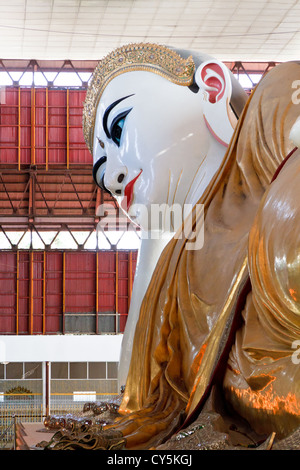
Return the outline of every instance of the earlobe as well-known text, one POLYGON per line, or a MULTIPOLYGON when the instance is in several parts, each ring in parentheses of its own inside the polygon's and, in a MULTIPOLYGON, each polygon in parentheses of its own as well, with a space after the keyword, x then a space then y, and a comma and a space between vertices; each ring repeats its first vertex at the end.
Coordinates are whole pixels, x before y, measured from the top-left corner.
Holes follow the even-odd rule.
POLYGON ((201 64, 197 69, 195 73, 195 81, 203 93, 203 111, 204 117, 207 127, 214 138, 220 143, 225 146, 228 146, 233 133, 234 126, 230 114, 230 109, 228 105, 230 101, 232 91, 232 87, 230 75, 228 68, 219 61, 210 60, 201 64))
POLYGON ((215 64, 211 64, 201 69, 201 78, 209 97, 209 100, 212 104, 220 100, 224 94, 225 86, 225 80, 222 71, 216 70, 215 64))
POLYGON ((211 60, 203 63, 199 66, 195 73, 195 80, 198 86, 207 93, 208 99, 211 104, 215 103, 221 100, 225 97, 231 96, 232 89, 230 76, 227 67, 223 64, 217 61, 211 60))

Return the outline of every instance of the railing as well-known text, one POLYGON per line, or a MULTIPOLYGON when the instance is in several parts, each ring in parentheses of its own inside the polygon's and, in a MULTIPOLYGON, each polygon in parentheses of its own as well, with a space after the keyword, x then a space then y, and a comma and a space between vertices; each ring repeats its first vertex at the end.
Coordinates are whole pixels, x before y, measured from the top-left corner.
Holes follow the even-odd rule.
POLYGON ((6 425, 0 427, 3 429, 0 435, 0 450, 16 450, 16 427, 18 423, 25 422, 42 422, 45 417, 42 413, 35 414, 31 414, 19 413, 21 414, 4 415, 0 415, 0 423, 6 423, 6 425))
MULTIPOLYGON (((46 416, 43 412, 42 399, 42 394, 36 393, 31 394, 3 394, 5 400, 0 403, 0 450, 16 450, 16 428, 19 423, 43 423, 46 416)), ((74 393, 55 393, 51 394, 51 406, 50 415, 58 415, 63 416, 69 414, 76 416, 81 414, 85 403, 91 401, 99 402, 106 401, 115 401, 118 395, 117 393, 94 393, 94 397, 86 397, 86 400, 74 401, 74 393)), ((82 392, 84 396, 91 392, 82 392)))
POLYGON ((22 393, 18 394, 2 394, 1 396, 3 400, 0 404, 0 449, 11 449, 15 448, 15 432, 16 424, 21 421, 30 422, 39 422, 43 421, 42 398, 42 394, 38 393, 34 393, 30 394, 26 393, 22 393))
POLYGON ((5 448, 7 448, 8 441, 10 441, 9 436, 13 435, 14 437, 13 441, 14 445, 13 444, 13 449, 15 449, 15 437, 16 433, 15 432, 15 428, 16 424, 15 423, 15 418, 14 421, 6 428, 4 430, 0 435, 0 448, 1 450, 5 448))

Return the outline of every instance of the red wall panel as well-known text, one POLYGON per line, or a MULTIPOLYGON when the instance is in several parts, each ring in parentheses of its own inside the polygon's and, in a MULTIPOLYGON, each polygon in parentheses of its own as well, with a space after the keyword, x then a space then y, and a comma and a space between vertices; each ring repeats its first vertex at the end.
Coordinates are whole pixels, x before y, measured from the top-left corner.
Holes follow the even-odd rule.
POLYGON ((37 332, 42 332, 43 324, 43 252, 32 252, 32 278, 30 281, 32 284, 32 289, 33 299, 31 303, 30 310, 32 305, 32 331, 37 332))
MULTIPOLYGON (((96 252, 81 251, 22 251, 0 251, 0 334, 46 334, 65 333, 65 318, 69 315, 83 319, 85 315, 93 315, 96 319, 96 324, 101 315, 107 315, 114 320, 115 330, 108 332, 124 332, 130 300, 132 283, 136 267, 137 251, 104 251, 96 252)), ((102 333, 101 328, 95 328, 95 333, 102 333)))
POLYGON ((69 93, 69 156, 71 164, 88 164, 92 163, 92 158, 87 148, 83 137, 82 124, 82 117, 83 103, 85 99, 86 91, 80 90, 70 90, 69 93))
POLYGON ((104 251, 99 253, 98 258, 98 298, 99 312, 105 313, 110 312, 114 312, 116 308, 116 291, 115 289, 116 285, 115 281, 116 269, 116 256, 115 252, 104 251))
POLYGON ((92 157, 87 148, 84 141, 82 127, 82 118, 83 104, 86 92, 85 90, 7 87, 5 93, 5 104, 0 104, 0 164, 5 163, 23 165, 33 164, 38 166, 59 165, 77 165, 92 164, 92 157))
POLYGON ((29 252, 19 252, 19 260, 18 264, 19 268, 18 287, 18 299, 17 296, 17 292, 15 295, 16 299, 15 301, 18 306, 18 316, 16 319, 18 332, 29 332, 29 275, 29 265, 30 261, 29 252))
POLYGON ((118 284, 117 288, 118 292, 118 312, 120 315, 120 330, 124 332, 128 310, 129 288, 129 267, 128 252, 120 252, 118 255, 118 284))
POLYGON ((76 313, 87 312, 85 313, 95 312, 96 302, 95 298, 96 286, 96 258, 94 253, 84 252, 68 252, 65 257, 65 270, 66 274, 65 281, 65 287, 66 291, 65 298, 65 312, 76 313))
POLYGON ((15 309, 16 311, 15 296, 17 267, 16 258, 16 254, 11 252, 2 252, 0 258, 0 315, 1 319, 0 324, 0 333, 2 334, 7 332, 15 331, 16 326, 15 309))
POLYGON ((61 331, 62 327, 61 323, 62 317, 63 293, 63 253, 54 251, 45 253, 45 269, 46 273, 45 294, 46 307, 45 330, 49 334, 61 331))

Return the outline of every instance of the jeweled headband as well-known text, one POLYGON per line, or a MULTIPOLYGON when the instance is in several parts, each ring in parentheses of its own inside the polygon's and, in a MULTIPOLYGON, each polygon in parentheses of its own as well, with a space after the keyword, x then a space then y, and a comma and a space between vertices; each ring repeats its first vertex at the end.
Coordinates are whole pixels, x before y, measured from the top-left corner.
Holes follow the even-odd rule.
POLYGON ((83 117, 83 131, 85 141, 91 153, 93 152, 93 138, 97 107, 101 96, 108 83, 115 77, 123 73, 130 71, 150 71, 159 75, 169 80, 178 85, 189 86, 193 83, 193 77, 195 69, 195 64, 191 56, 184 60, 179 54, 164 46, 147 43, 137 43, 123 46, 113 51, 100 61, 94 71, 91 82, 88 88, 84 104, 83 117))

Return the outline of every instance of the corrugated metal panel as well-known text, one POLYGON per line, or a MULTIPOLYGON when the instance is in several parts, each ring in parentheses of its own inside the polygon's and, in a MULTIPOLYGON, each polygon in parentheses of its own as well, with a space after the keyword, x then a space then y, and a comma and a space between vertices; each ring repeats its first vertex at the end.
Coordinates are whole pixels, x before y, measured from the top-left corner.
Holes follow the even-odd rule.
POLYGON ((67 253, 65 257, 66 261, 65 262, 65 312, 75 313, 79 313, 83 312, 88 313, 92 312, 95 313, 95 299, 96 267, 96 259, 94 253, 85 252, 75 253, 67 253))
POLYGON ((86 90, 7 87, 5 93, 5 104, 0 104, 0 164, 5 163, 23 165, 34 165, 46 167, 53 165, 62 165, 68 167, 74 165, 92 164, 92 157, 87 148, 84 141, 82 127, 82 113, 86 90))
POLYGON ((115 294, 115 277, 116 273, 115 264, 116 255, 115 252, 103 251, 105 252, 99 252, 98 275, 98 297, 99 313, 105 313, 113 311, 116 311, 115 294))
POLYGON ((16 253, 10 252, 2 252, 0 255, 0 303, 0 313, 1 317, 0 326, 0 330, 1 334, 8 332, 16 331, 16 305, 15 292, 16 288, 17 266, 17 260, 16 253))
POLYGON ((83 136, 82 125, 82 117, 83 103, 85 99, 86 91, 78 90, 69 90, 69 132, 70 162, 73 164, 81 164, 85 163, 88 164, 92 163, 92 158, 86 147, 83 136))
MULTIPOLYGON (((115 208, 116 203, 112 196, 96 187, 92 177, 92 157, 84 141, 82 126, 82 113, 86 90, 66 88, 30 88, 13 86, 5 88, 5 99, 0 101, 0 216, 7 219, 0 222, 2 227, 8 223, 22 231, 33 226, 37 228, 55 226, 54 230, 64 228, 60 217, 64 217, 63 223, 67 224, 70 229, 80 226, 80 230, 93 230, 98 222, 97 208, 107 201, 115 208)), ((128 221, 123 218, 118 225, 126 228, 128 221)))
MULTIPOLYGON (((86 89, 30 88, 13 86, 5 88, 5 98, 0 106, 0 213, 12 227, 25 231, 29 223, 31 227, 46 227, 49 231, 53 225, 55 231, 65 229, 58 220, 62 217, 68 229, 80 226, 82 230, 92 230, 98 222, 95 209, 109 197, 95 188, 91 175, 92 158, 84 142, 82 127, 82 112, 86 89)), ((125 326, 136 260, 136 252, 118 251, 90 252, 50 251, 46 246, 46 251, 0 251, 0 299, 0 332, 8 334, 51 334, 72 332, 109 333, 122 332, 125 326)))
MULTIPOLYGON (((18 308, 18 314, 16 317, 16 333, 23 332, 30 332, 28 317, 29 319, 29 299, 30 295, 29 280, 29 252, 19 252, 18 270, 19 274, 18 281, 19 286, 18 293, 18 297, 15 301, 18 308)), ((14 331, 9 331, 10 333, 14 333, 14 331)))
POLYGON ((77 332, 86 333, 114 333, 123 332, 125 327, 130 299, 133 278, 136 266, 137 251, 108 251, 92 252, 84 251, 80 252, 62 251, 31 251, 0 251, 0 297, 1 301, 0 310, 0 334, 48 334, 77 332))
POLYGON ((45 252, 45 276, 46 280, 45 285, 45 300, 46 304, 45 325, 45 331, 49 334, 62 331, 62 316, 63 294, 63 257, 61 252, 55 252, 45 252))
POLYGON ((125 326, 127 317, 128 310, 129 288, 129 256, 128 252, 120 252, 118 255, 118 283, 117 287, 118 305, 118 312, 120 315, 120 330, 124 331, 125 326))

